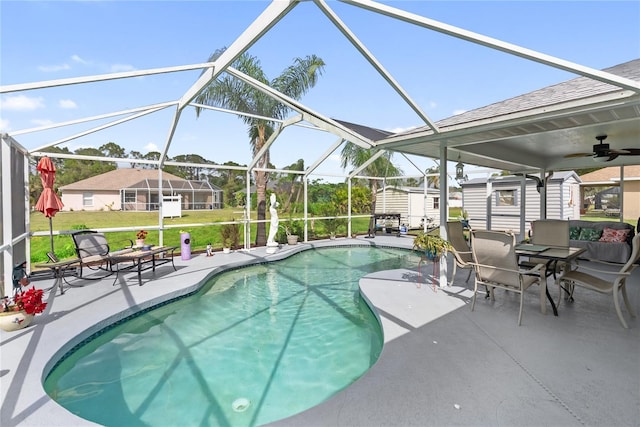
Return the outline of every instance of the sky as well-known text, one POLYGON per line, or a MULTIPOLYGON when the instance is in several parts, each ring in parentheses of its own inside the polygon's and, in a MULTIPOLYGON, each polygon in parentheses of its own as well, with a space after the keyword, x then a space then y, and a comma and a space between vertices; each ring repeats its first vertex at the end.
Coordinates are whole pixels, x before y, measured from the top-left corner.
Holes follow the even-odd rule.
MULTIPOLYGON (((218 48, 229 46, 269 4, 265 1, 0 1, 0 6, 0 85, 10 85, 119 72, 202 63, 218 48)), ((336 1, 326 1, 331 8, 431 119, 435 121, 570 79, 575 75, 382 16, 336 1)), ((640 1, 389 1, 380 3, 595 69, 603 69, 640 57, 640 1)), ((267 77, 274 79, 298 57, 316 54, 327 64, 317 84, 299 101, 325 116, 395 132, 425 124, 318 9, 313 2, 301 2, 248 51, 260 60, 267 77)), ((198 78, 200 70, 162 75, 0 94, 0 131, 7 133, 179 99, 198 78)), ((197 119, 194 108, 184 110, 168 154, 172 156, 194 153, 219 164, 230 160, 245 165, 251 160, 246 125, 234 114, 206 111, 197 119)), ((140 119, 93 133, 63 144, 71 150, 114 142, 130 151, 161 151, 167 141, 173 110, 166 109, 140 119)), ((327 151, 338 137, 320 131, 297 127, 287 129, 271 148, 271 163, 283 168, 303 158, 307 167, 327 151)), ((106 122, 105 120, 14 136, 29 151, 106 122)), ((412 157, 407 160, 396 154, 394 160, 408 176, 435 165, 434 160, 412 157)), ((330 182, 330 175, 343 173, 337 151, 318 170, 330 182)))

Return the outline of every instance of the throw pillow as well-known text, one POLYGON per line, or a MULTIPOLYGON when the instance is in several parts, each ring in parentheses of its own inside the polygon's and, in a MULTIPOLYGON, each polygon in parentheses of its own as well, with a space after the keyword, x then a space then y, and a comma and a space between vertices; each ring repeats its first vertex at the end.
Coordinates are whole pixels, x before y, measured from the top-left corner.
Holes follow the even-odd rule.
POLYGON ((618 243, 626 242, 627 237, 630 230, 628 229, 614 229, 605 227, 603 231, 602 235, 599 241, 604 242, 620 242, 618 243))
POLYGON ((569 236, 570 240, 579 240, 579 237, 581 229, 580 227, 570 227, 569 230, 569 236))
POLYGON ((598 241, 601 236, 601 232, 602 231, 591 228, 582 228, 579 235, 579 239, 577 240, 598 241))

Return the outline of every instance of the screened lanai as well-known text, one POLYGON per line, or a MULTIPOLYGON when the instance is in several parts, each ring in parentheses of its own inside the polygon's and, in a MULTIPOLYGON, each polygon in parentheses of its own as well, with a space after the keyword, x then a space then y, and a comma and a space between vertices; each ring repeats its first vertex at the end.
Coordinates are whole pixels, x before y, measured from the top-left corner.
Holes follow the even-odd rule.
MULTIPOLYGON (((212 146, 229 144, 214 135, 228 125, 220 117, 257 115, 251 111, 233 111, 195 103, 195 99, 216 79, 227 74, 264 93, 288 108, 292 112, 285 120, 263 117, 275 125, 275 133, 255 156, 246 155, 246 166, 203 165, 207 168, 240 170, 246 175, 247 195, 245 221, 249 222, 251 205, 250 174, 260 170, 302 175, 304 183, 319 176, 332 176, 321 170, 347 142, 376 152, 375 157, 391 152, 408 160, 407 176, 424 176, 424 165, 420 159, 434 159, 440 167, 440 182, 449 182, 451 162, 544 177, 551 171, 593 167, 594 161, 606 161, 608 166, 620 166, 624 178, 624 165, 640 164, 640 156, 622 155, 592 156, 597 136, 606 135, 611 149, 638 148, 640 137, 640 61, 637 56, 603 69, 593 68, 429 18, 427 12, 415 13, 416 5, 405 5, 407 10, 390 3, 355 1, 326 2, 319 1, 275 1, 250 5, 252 13, 258 4, 261 9, 255 16, 247 17, 247 27, 228 37, 227 48, 215 61, 175 65, 173 58, 160 59, 156 68, 78 76, 55 80, 1 84, 0 95, 6 96, 78 93, 89 100, 94 95, 94 88, 103 85, 121 85, 129 92, 116 109, 108 109, 58 122, 2 132, 2 266, 5 283, 16 260, 25 258, 31 233, 28 218, 30 209, 28 193, 29 159, 45 155, 57 157, 48 149, 89 140, 98 134, 123 135, 136 126, 148 129, 151 117, 163 124, 159 160, 146 162, 158 169, 158 194, 162 194, 162 172, 169 155, 185 148, 197 150, 206 144, 188 146, 183 130, 187 123, 199 125, 210 138, 201 140, 212 146), (375 122, 327 105, 315 109, 313 100, 297 101, 231 66, 241 55, 269 44, 285 49, 287 44, 269 37, 282 25, 323 22, 328 33, 344 44, 324 47, 343 49, 354 63, 362 63, 372 70, 400 102, 402 110, 421 124, 403 131, 381 131, 375 122), (439 120, 429 117, 425 95, 430 86, 439 84, 435 77, 426 76, 419 86, 405 87, 401 76, 408 70, 421 70, 409 62, 418 55, 406 55, 407 64, 384 63, 384 50, 394 46, 369 46, 353 28, 360 28, 363 22, 394 26, 411 26, 415 31, 414 52, 422 52, 427 45, 438 45, 454 39, 456 46, 468 45, 487 54, 484 64, 499 54, 514 58, 514 74, 526 79, 520 66, 531 65, 530 73, 551 69, 557 72, 554 84, 439 120), (270 169, 261 162, 266 151, 295 150, 302 155, 313 149, 317 154, 306 162, 305 170, 270 169), (191 75, 192 84, 179 86, 164 99, 141 89, 142 81, 165 86, 172 76, 184 73, 191 75), (211 120, 195 120, 194 108, 201 108, 201 116, 211 120), (311 142, 317 134, 322 135, 322 143, 311 142)), ((364 176, 365 164, 336 177, 350 182, 357 178, 383 178, 364 176)), ((357 99, 335 92, 335 103, 348 105, 357 99)), ((162 204, 159 200, 158 229, 164 229, 162 204)), ((136 160, 106 157, 99 160, 140 163, 136 160)), ((448 200, 448 186, 442 184, 440 200, 448 200)), ((447 218, 447 204, 441 203, 440 217, 447 218)), ((438 65, 446 74, 448 66, 444 59, 438 65)), ((452 92, 463 90, 461 82, 451 88, 452 92)), ((310 39, 323 40, 315 33, 310 39)), ((246 139, 246 129, 238 130, 246 139)), ((245 238, 245 250, 251 247, 245 238)), ((208 51, 198 55, 205 59, 208 51)))
POLYGON ((217 188, 207 181, 183 180, 164 180, 163 184, 159 185, 158 180, 146 179, 135 184, 120 190, 122 205, 122 209, 126 211, 135 211, 160 210, 160 198, 159 188, 163 189, 163 198, 167 197, 178 198, 181 208, 187 210, 220 209, 223 205, 223 194, 221 189, 217 188))

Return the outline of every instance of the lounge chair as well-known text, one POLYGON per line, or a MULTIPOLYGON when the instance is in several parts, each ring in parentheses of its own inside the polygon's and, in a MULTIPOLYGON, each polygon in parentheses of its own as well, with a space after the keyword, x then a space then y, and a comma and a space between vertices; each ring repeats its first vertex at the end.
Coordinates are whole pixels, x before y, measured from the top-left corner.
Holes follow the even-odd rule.
POLYGON ((489 287, 490 297, 494 301, 494 289, 499 288, 515 292, 520 294, 520 305, 518 322, 520 326, 522 317, 524 297, 524 293, 531 285, 536 284, 540 285, 540 296, 541 312, 546 313, 546 280, 544 280, 544 264, 539 264, 531 270, 520 270, 518 264, 518 259, 515 249, 516 242, 514 234, 502 232, 473 230, 471 234, 472 238, 471 244, 476 274, 471 310, 474 310, 479 284, 489 287))
MULTIPOLYGON (((628 261, 617 271, 605 270, 597 269, 580 265, 576 269, 565 271, 559 279, 560 285, 568 289, 569 295, 569 301, 573 300, 572 296, 576 286, 606 294, 612 294, 615 308, 620 322, 624 328, 629 328, 622 314, 619 299, 619 293, 621 293, 626 307, 631 317, 635 317, 635 314, 627 296, 626 289, 626 279, 637 266, 636 262, 640 259, 640 234, 636 234, 632 241, 632 254, 628 261), (591 271, 597 274, 597 276, 584 272, 584 270, 591 271)), ((619 266, 619 264, 611 263, 603 261, 591 260, 594 264, 619 266)))
MULTIPOLYGON (((75 245, 76 253, 80 261, 79 266, 79 272, 78 277, 86 279, 100 279, 104 277, 83 277, 83 266, 95 271, 100 270, 107 272, 109 276, 112 272, 110 264, 110 257, 112 253, 110 247, 104 234, 91 230, 83 230, 71 234, 75 245)), ((130 250, 133 246, 133 241, 129 240, 124 247, 130 250)))

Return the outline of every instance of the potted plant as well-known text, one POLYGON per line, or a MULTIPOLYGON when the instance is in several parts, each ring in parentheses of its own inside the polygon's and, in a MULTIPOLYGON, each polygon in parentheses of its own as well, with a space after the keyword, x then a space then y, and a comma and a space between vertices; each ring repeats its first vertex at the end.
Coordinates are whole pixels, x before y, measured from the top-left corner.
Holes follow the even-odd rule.
POLYGON ((461 214, 459 218, 464 228, 468 229, 470 228, 469 224, 468 213, 466 210, 462 210, 461 214))
POLYGON ((284 225, 285 232, 287 236, 287 243, 290 245, 296 245, 298 241, 299 237, 299 233, 303 232, 302 225, 301 221, 297 220, 291 220, 284 225))
POLYGON ((234 223, 222 224, 220 231, 224 253, 228 253, 232 250, 230 249, 234 249, 238 246, 239 242, 240 233, 239 224, 234 223))
POLYGON ((19 292, 12 298, 4 297, 2 305, 3 310, 0 314, 0 328, 6 331, 13 331, 24 328, 30 324, 35 315, 41 313, 45 310, 47 303, 43 302, 43 290, 33 287, 25 291, 19 292))
POLYGON ((136 246, 140 248, 142 248, 144 245, 144 241, 148 233, 146 230, 140 229, 136 234, 136 246))
POLYGON ((452 248, 452 244, 438 235, 421 232, 416 235, 413 244, 413 249, 423 252, 428 259, 433 260, 438 258, 452 248))
POLYGON ((330 239, 335 239, 336 235, 344 224, 346 222, 341 218, 331 218, 326 220, 325 221, 325 228, 328 233, 329 233, 330 239))

